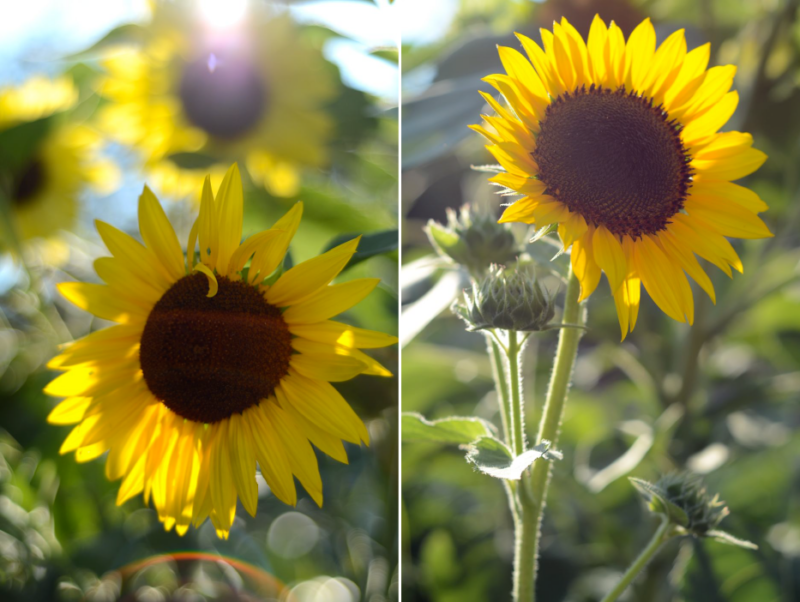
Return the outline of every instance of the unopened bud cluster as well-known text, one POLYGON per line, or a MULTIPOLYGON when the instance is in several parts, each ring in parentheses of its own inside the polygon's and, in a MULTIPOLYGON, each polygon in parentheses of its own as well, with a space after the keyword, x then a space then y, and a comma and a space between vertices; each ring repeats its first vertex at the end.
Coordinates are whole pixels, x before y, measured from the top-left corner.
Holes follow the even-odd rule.
POLYGON ((666 515, 676 526, 680 527, 686 532, 702 537, 713 531, 729 512, 717 494, 712 499, 700 478, 686 472, 666 475, 654 484, 637 479, 630 479, 649 504, 650 509, 654 512, 666 515))
POLYGON ((475 283, 471 290, 464 291, 464 305, 455 304, 452 310, 468 324, 468 330, 497 329, 521 331, 539 331, 548 329, 555 312, 554 303, 547 291, 540 286, 532 266, 517 265, 509 269, 496 265, 492 265, 480 283, 475 283))
POLYGON ((522 252, 509 225, 497 223, 497 218, 485 210, 475 209, 465 204, 458 213, 448 208, 448 224, 444 226, 434 221, 429 221, 426 231, 433 246, 442 255, 465 267, 469 273, 475 277, 483 275, 491 264, 508 265, 522 252))
POLYGON ((686 530, 700 536, 716 528, 723 518, 729 514, 729 510, 719 498, 718 494, 711 497, 700 478, 686 473, 672 474, 662 477, 656 484, 665 494, 667 499, 685 512, 688 520, 687 524, 683 525, 686 530))

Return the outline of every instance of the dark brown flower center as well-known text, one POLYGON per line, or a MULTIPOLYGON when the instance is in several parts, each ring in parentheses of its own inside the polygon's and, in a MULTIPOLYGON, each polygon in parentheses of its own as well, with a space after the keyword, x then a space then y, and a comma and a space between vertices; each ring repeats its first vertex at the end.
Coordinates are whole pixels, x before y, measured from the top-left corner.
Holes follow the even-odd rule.
POLYGON ((532 156, 538 165, 540 179, 546 184, 548 193, 595 225, 603 225, 618 236, 626 234, 636 238, 664 229, 672 216, 681 211, 691 179, 690 158, 680 139, 680 126, 659 107, 654 107, 651 100, 620 89, 614 90, 593 87, 558 96, 547 108, 532 156))
POLYGON ((23 167, 18 173, 14 174, 12 180, 11 199, 13 204, 20 207, 30 203, 41 190, 44 185, 46 177, 44 164, 40 159, 34 158, 23 167))
POLYGON ((240 281, 232 281, 225 277, 218 277, 219 290, 213 298, 206 297, 209 288, 206 276, 197 272, 178 280, 155 305, 147 320, 141 340, 140 361, 146 384, 155 397, 180 416, 198 422, 213 423, 245 410, 273 394, 275 388, 287 373, 292 352, 290 333, 279 309, 269 304, 256 288, 240 281))
POLYGON ((248 132, 260 119, 268 104, 268 90, 257 69, 244 57, 225 51, 218 53, 210 52, 184 66, 179 92, 185 114, 194 125, 215 137, 223 139, 232 139, 248 132))

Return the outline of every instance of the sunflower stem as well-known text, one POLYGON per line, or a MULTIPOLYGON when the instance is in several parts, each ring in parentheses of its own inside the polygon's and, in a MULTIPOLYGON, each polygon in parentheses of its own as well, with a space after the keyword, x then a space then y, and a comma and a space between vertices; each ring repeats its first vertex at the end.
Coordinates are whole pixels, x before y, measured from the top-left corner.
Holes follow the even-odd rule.
MULTIPOLYGON (((516 537, 514 582, 513 599, 518 602, 533 602, 535 598, 535 582, 537 569, 540 528, 550 477, 550 461, 541 460, 534 463, 530 474, 524 476, 518 487, 521 507, 521 518, 516 537)), ((537 438, 537 445, 547 440, 554 449, 557 444, 564 408, 579 344, 584 329, 576 328, 565 328, 560 331, 553 369, 537 438)), ((574 273, 570 269, 562 322, 577 325, 585 323, 579 300, 580 284, 574 273)))
POLYGON ((619 582, 609 594, 604 597, 602 602, 615 602, 637 576, 641 572, 664 543, 670 538, 668 534, 671 524, 667 517, 662 515, 660 526, 646 547, 629 567, 619 582))
POLYGON ((487 333, 486 337, 487 341, 487 349, 490 359, 492 367, 492 371, 495 383, 503 428, 504 441, 511 446, 512 438, 511 409, 509 403, 508 384, 505 377, 505 371, 502 359, 503 354, 499 345, 492 334, 487 333))
POLYGON ((523 401, 521 395, 520 368, 520 358, 521 348, 517 336, 517 331, 511 330, 508 333, 508 379, 511 395, 510 402, 512 414, 513 437, 512 439, 513 443, 512 448, 516 457, 520 455, 525 451, 524 426, 524 414, 523 401))

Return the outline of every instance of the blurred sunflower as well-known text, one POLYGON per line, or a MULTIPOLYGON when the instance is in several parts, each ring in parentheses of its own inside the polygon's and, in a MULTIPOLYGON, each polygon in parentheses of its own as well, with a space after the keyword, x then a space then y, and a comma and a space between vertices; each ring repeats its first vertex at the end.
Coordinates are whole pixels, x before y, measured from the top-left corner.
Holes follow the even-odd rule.
POLYGON ((84 125, 61 120, 59 114, 74 107, 78 99, 78 91, 68 77, 51 80, 35 76, 19 87, 0 90, 0 145, 8 145, 0 150, 0 188, 10 203, 12 226, 20 239, 49 238, 60 230, 72 228, 78 209, 78 197, 88 184, 104 192, 110 192, 119 177, 115 165, 100 157, 101 137, 84 125))
POLYGON ((153 502, 164 527, 181 533, 210 517, 220 537, 227 537, 235 515, 237 496, 252 516, 257 507, 256 461, 275 496, 293 506, 297 499, 293 474, 318 504, 322 505, 322 484, 313 445, 341 462, 348 462, 342 441, 369 443, 364 424, 330 382, 349 380, 360 373, 387 376, 391 373, 359 349, 393 345, 395 337, 329 320, 367 297, 379 280, 363 279, 328 286, 356 251, 358 238, 283 272, 280 266, 302 215, 302 203, 296 204, 272 229, 251 236, 240 244, 243 210, 242 185, 237 165, 228 170, 214 198, 209 178, 204 183, 199 214, 189 236, 187 258, 159 202, 146 186, 139 202, 139 223, 144 245, 109 225, 98 221, 97 229, 113 256, 97 259, 94 267, 106 284, 61 283, 60 292, 79 307, 119 325, 92 334, 74 343, 48 365, 66 372, 48 385, 46 393, 65 398, 49 416, 51 424, 77 424, 60 448, 63 454, 74 450, 80 463, 108 453, 105 472, 110 480, 123 478, 116 503, 121 504, 141 492, 153 502))
MULTIPOLYGON (((217 30, 192 19, 193 7, 179 3, 155 3, 153 20, 140 47, 123 49, 102 61, 107 74, 100 86, 100 93, 112 102, 100 113, 101 126, 111 137, 142 150, 154 184, 167 193, 185 196, 197 190, 204 175, 209 172, 207 164, 196 170, 182 160, 186 153, 198 153, 221 163, 244 158, 250 176, 276 196, 293 196, 299 188, 299 166, 320 167, 328 161, 327 145, 333 124, 323 108, 333 98, 336 88, 321 53, 304 40, 289 17, 273 15, 265 3, 250 3, 247 16, 236 29, 217 30)), ((225 168, 215 170, 221 178, 225 168)))
POLYGON ((694 255, 702 256, 731 276, 731 267, 742 272, 741 260, 725 237, 760 238, 772 236, 757 214, 768 206, 752 191, 731 182, 757 170, 767 157, 752 147, 752 135, 739 132, 717 133, 733 114, 738 102, 737 92, 729 92, 736 69, 732 65, 708 68, 709 44, 688 52, 683 29, 672 34, 656 49, 655 30, 648 19, 640 24, 626 42, 620 29, 595 17, 586 43, 566 20, 553 24, 553 31, 541 30, 544 50, 531 39, 518 34, 529 60, 512 48, 498 48, 506 73, 485 78, 505 97, 511 111, 486 94, 482 95, 498 115, 484 117, 487 127, 471 126, 493 143, 487 147, 504 169, 490 180, 513 193, 525 195, 506 209, 500 222, 523 222, 541 227, 556 224, 565 249, 571 246, 572 269, 580 281, 582 301, 596 289, 602 271, 606 273, 615 301, 623 338, 636 324, 642 283, 660 309, 677 321, 693 323, 693 296, 685 274, 690 276, 715 300, 713 285, 694 255))

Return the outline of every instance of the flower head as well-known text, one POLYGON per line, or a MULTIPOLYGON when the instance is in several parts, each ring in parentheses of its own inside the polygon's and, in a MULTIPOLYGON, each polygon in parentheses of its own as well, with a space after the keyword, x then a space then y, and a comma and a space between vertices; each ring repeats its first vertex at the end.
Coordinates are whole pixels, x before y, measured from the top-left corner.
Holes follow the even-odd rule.
POLYGON ((524 197, 507 207, 500 221, 534 223, 539 227, 555 224, 565 249, 571 247, 572 270, 581 282, 581 300, 591 295, 605 271, 615 300, 623 338, 634 328, 638 313, 641 283, 665 314, 681 322, 693 323, 694 305, 687 274, 715 300, 712 283, 695 256, 701 256, 731 276, 731 267, 742 272, 742 264, 726 237, 757 238, 772 236, 757 214, 768 207, 754 192, 731 182, 756 171, 767 157, 752 147, 752 135, 739 132, 717 133, 737 108, 738 94, 731 91, 735 66, 708 67, 709 44, 687 52, 683 29, 672 34, 656 49, 655 31, 649 20, 642 22, 625 42, 620 28, 595 17, 587 41, 565 19, 553 25, 553 31, 541 30, 544 49, 528 37, 518 36, 529 58, 510 48, 498 48, 506 73, 485 78, 505 97, 508 107, 483 94, 497 115, 484 117, 486 126, 472 126, 492 143, 487 147, 504 169, 490 180, 524 197))
POLYGON ((727 544, 746 548, 757 549, 756 545, 748 541, 739 539, 717 528, 719 524, 730 512, 724 502, 719 499, 719 495, 710 496, 700 477, 687 472, 666 474, 654 484, 637 478, 630 478, 631 482, 648 504, 651 511, 662 516, 671 523, 676 534, 686 534, 698 537, 710 537, 727 544))
POLYGON ((396 338, 330 320, 366 297, 379 281, 363 279, 330 285, 356 250, 358 238, 283 272, 283 258, 300 221, 303 206, 299 202, 272 228, 241 241, 243 214, 242 184, 236 164, 226 174, 215 196, 206 178, 199 215, 190 233, 186 257, 160 204, 146 186, 139 202, 139 224, 144 245, 106 223, 97 222, 98 230, 112 255, 95 261, 96 271, 105 284, 63 282, 58 288, 67 299, 96 316, 119 323, 77 341, 49 363, 49 367, 66 372, 47 385, 47 394, 66 398, 49 415, 51 424, 77 424, 62 445, 61 453, 75 451, 79 463, 107 453, 106 474, 110 480, 123 479, 117 500, 119 504, 142 492, 146 501, 151 499, 164 526, 181 534, 210 518, 220 536, 227 536, 233 521, 238 497, 251 515, 257 506, 256 463, 275 496, 288 504, 296 504, 295 476, 318 504, 322 504, 322 484, 312 444, 339 461, 348 461, 342 441, 369 443, 366 427, 330 382, 344 381, 363 373, 389 377, 389 372, 359 349, 392 345, 396 338))
POLYGON ((447 208, 448 226, 443 226, 432 220, 428 224, 426 230, 432 245, 442 255, 448 257, 458 264, 464 266, 471 275, 481 277, 492 264, 507 265, 520 255, 521 250, 512 231, 507 225, 499 224, 494 216, 485 210, 464 205, 458 213, 451 208, 447 208))
POLYGON ((468 325, 468 330, 472 331, 497 328, 505 330, 526 331, 541 331, 549 328, 555 310, 553 302, 548 292, 540 286, 532 267, 517 265, 510 269, 493 264, 483 280, 464 293, 464 305, 455 304, 453 309, 468 325))
POLYGON ((333 123, 324 107, 332 101, 337 89, 320 51, 305 39, 288 16, 276 16, 270 6, 250 2, 247 17, 233 32, 222 33, 194 18, 193 4, 178 1, 156 4, 152 24, 139 45, 122 47, 102 61, 107 74, 100 83, 100 92, 109 102, 100 113, 100 127, 112 137, 139 149, 158 188, 175 195, 192 195, 208 170, 208 159, 213 160, 212 178, 220 178, 229 159, 244 158, 250 176, 277 196, 293 196, 299 189, 299 169, 303 166, 319 167, 326 164, 333 123), (199 152, 205 159, 201 170, 196 168, 186 154, 199 152))
POLYGON ((78 91, 69 77, 61 77, 53 80, 40 77, 33 77, 20 86, 0 89, 0 194, 7 196, 10 203, 15 233, 22 240, 53 237, 58 231, 70 229, 74 224, 78 211, 78 197, 85 187, 92 186, 106 193, 116 185, 117 171, 114 165, 100 156, 101 138, 88 127, 62 119, 62 114, 72 109, 78 101, 78 91))

